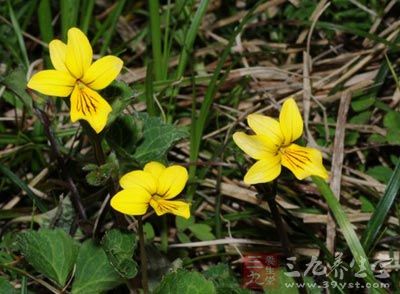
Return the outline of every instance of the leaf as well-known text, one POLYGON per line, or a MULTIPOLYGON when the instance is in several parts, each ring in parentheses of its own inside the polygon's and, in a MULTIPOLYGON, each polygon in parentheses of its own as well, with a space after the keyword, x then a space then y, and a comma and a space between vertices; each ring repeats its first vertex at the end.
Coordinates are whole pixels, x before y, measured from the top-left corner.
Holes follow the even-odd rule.
POLYGON ((100 166, 93 164, 89 164, 83 167, 83 170, 90 171, 86 176, 86 180, 90 185, 95 186, 102 186, 106 184, 109 178, 113 176, 117 178, 119 171, 119 166, 118 161, 116 158, 115 153, 111 153, 107 159, 106 163, 100 166))
POLYGON ((359 199, 361 203, 361 212, 372 213, 375 209, 374 205, 365 197, 363 196, 362 195, 359 199))
POLYGON ((123 282, 119 275, 110 264, 106 254, 102 247, 98 246, 91 240, 87 240, 80 247, 76 263, 75 279, 72 285, 72 294, 97 294, 111 289, 123 282))
POLYGON ((385 116, 383 122, 385 127, 389 129, 398 129, 400 126, 400 113, 396 111, 389 111, 385 116))
POLYGON ((375 103, 375 99, 373 96, 369 96, 369 95, 354 100, 351 102, 351 106, 354 111, 359 112, 367 109, 375 103))
POLYGON ((143 122, 135 115, 128 115, 122 114, 114 121, 106 135, 107 141, 111 142, 121 148, 127 153, 132 154, 135 150, 137 144, 143 135, 143 122), (126 135, 129 134, 129 136, 126 135))
POLYGON ((209 225, 203 224, 194 224, 188 227, 189 229, 196 237, 197 238, 203 241, 211 240, 215 239, 215 237, 211 231, 212 231, 212 229, 209 225))
POLYGON ((345 145, 348 146, 352 146, 356 144, 358 139, 360 136, 360 134, 356 132, 352 131, 348 132, 347 132, 345 136, 345 145))
POLYGON ((170 124, 163 123, 160 118, 156 117, 151 117, 146 114, 139 113, 139 117, 142 119, 144 127, 143 132, 143 140, 137 148, 134 154, 135 159, 140 163, 144 164, 152 160, 164 162, 166 161, 166 155, 167 151, 171 148, 174 143, 187 136, 187 132, 184 128, 175 126, 170 124))
POLYGON ((183 243, 190 243, 191 241, 190 239, 185 233, 181 232, 177 232, 177 236, 180 242, 183 243))
POLYGON ((251 293, 249 290, 240 288, 240 285, 232 272, 227 264, 221 263, 220 264, 214 265, 209 268, 203 272, 204 277, 213 282, 215 287, 218 294, 240 294, 251 293))
POLYGON ((122 232, 113 228, 112 230, 107 231, 102 240, 102 246, 107 256, 109 261, 116 271, 119 273, 121 277, 128 279, 135 277, 137 273, 137 269, 138 265, 133 259, 133 255, 136 248, 136 237, 133 233, 129 232, 122 232))
POLYGON ((72 225, 76 219, 76 215, 75 210, 69 197, 61 198, 57 207, 45 213, 36 216, 36 220, 40 225, 40 227, 45 228, 52 229, 55 225, 55 227, 63 229, 66 233, 70 232, 72 225))
POLYGON ((349 121, 349 123, 354 124, 366 124, 368 122, 372 115, 372 112, 370 111, 364 111, 352 117, 349 121))
POLYGON ((184 217, 176 216, 176 225, 178 230, 183 231, 195 223, 195 219, 194 216, 190 216, 190 218, 188 219, 182 218, 184 217))
POLYGON ((392 144, 400 145, 400 113, 396 111, 389 111, 385 116, 383 121, 384 125, 388 130, 388 132, 386 138, 389 143, 392 144))
POLYGON ((11 105, 15 108, 18 109, 23 109, 21 108, 25 105, 24 104, 18 96, 16 96, 13 92, 9 91, 4 91, 4 93, 2 96, 2 97, 4 100, 5 101, 11 105))
POLYGON ((387 140, 386 137, 378 134, 373 134, 369 136, 368 141, 368 142, 373 143, 383 144, 386 143, 387 140))
POLYGON ((121 81, 113 81, 111 85, 104 90, 102 92, 103 97, 112 97, 113 101, 111 104, 112 110, 108 117, 107 126, 111 125, 115 120, 116 118, 120 116, 124 109, 132 102, 132 98, 134 93, 132 89, 125 83, 121 81))
POLYGON ((394 171, 390 168, 385 166, 376 166, 367 170, 367 174, 386 184, 387 183, 388 183, 393 172, 394 171))
POLYGON ((400 145, 400 130, 398 129, 389 129, 386 136, 387 142, 390 144, 396 145, 400 145))
POLYGON ((146 222, 143 226, 143 230, 146 240, 153 240, 155 237, 155 232, 153 227, 150 223, 146 222))
POLYGON ((25 91, 27 82, 26 80, 26 76, 25 71, 20 68, 18 68, 13 71, 7 76, 6 76, 2 82, 6 87, 8 89, 16 95, 27 108, 29 112, 30 111, 32 110, 32 99, 30 95, 25 91))
POLYGON ((205 279, 200 273, 196 272, 191 272, 184 270, 179 270, 172 273, 167 274, 163 279, 156 289, 154 290, 153 294, 177 294, 175 293, 184 294, 201 294, 205 293, 210 294, 216 293, 216 290, 212 282, 205 279))
POLYGON ((74 265, 78 252, 78 244, 64 231, 60 229, 53 230, 47 229, 41 229, 38 231, 29 231, 19 234, 17 241, 19 248, 26 259, 36 270, 55 282, 61 287, 65 286, 68 276, 74 265))

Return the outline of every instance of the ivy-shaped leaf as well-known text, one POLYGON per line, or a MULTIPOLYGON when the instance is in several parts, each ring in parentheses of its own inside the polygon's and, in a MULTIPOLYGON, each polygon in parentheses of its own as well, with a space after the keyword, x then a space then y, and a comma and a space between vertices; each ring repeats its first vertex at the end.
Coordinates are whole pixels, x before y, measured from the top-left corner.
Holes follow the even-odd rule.
POLYGON ((106 232, 102 240, 102 245, 111 264, 118 273, 124 278, 129 279, 134 277, 137 273, 137 263, 133 259, 133 254, 136 248, 136 236, 131 232, 122 232, 113 228, 112 230, 106 232))
POLYGON ((97 245, 91 240, 87 240, 80 247, 76 263, 76 267, 75 278, 72 285, 72 294, 95 294, 104 292, 113 288, 123 282, 121 278, 111 265, 103 248, 97 245))
POLYGON ((133 154, 135 150, 136 146, 143 135, 143 122, 136 114, 130 115, 124 114, 120 114, 115 120, 113 124, 111 125, 109 130, 106 135, 107 140, 112 147, 116 146, 119 148, 115 148, 117 153, 122 153, 117 151, 121 149, 125 152, 129 154, 133 154))
POLYGON ((83 171, 90 171, 86 176, 86 180, 90 185, 95 186, 101 186, 105 185, 110 177, 117 177, 119 170, 119 164, 117 159, 115 153, 111 153, 107 159, 106 163, 100 166, 93 164, 88 164, 83 167, 83 171))
POLYGON ((139 116, 143 122, 143 139, 137 148, 133 156, 139 163, 144 164, 153 160, 164 162, 166 161, 166 156, 167 152, 172 146, 176 142, 186 137, 188 133, 184 128, 175 126, 171 124, 163 123, 159 117, 152 117, 146 114, 140 113, 139 116))
POLYGON ((53 230, 47 229, 42 229, 38 231, 28 231, 20 234, 17 240, 19 248, 26 259, 36 270, 55 282, 58 286, 62 287, 65 286, 67 279, 74 265, 78 252, 78 244, 64 231, 60 229, 53 230))
POLYGON ((196 237, 197 238, 203 241, 211 240, 215 239, 215 237, 211 231, 212 231, 212 229, 209 225, 205 224, 193 224, 188 227, 189 229, 196 237))
POLYGON ((132 98, 134 93, 132 89, 125 82, 119 81, 113 81, 107 88, 102 91, 102 97, 114 97, 113 101, 111 102, 112 110, 108 117, 107 125, 111 125, 117 117, 119 117, 125 108, 132 102, 132 98))

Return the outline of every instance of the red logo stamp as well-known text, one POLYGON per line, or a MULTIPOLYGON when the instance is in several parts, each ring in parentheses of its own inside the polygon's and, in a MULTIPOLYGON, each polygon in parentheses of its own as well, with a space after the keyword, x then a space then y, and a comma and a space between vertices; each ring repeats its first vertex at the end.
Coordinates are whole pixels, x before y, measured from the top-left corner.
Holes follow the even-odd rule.
POLYGON ((268 287, 272 287, 278 283, 279 260, 280 254, 274 253, 267 253, 254 252, 250 253, 247 253, 244 255, 242 271, 242 287, 249 289, 263 289, 268 287))

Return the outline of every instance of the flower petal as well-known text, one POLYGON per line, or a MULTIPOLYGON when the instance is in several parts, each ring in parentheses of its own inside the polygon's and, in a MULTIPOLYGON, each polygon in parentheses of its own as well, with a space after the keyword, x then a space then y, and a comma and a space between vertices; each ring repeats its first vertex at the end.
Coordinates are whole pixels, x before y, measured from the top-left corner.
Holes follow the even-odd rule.
POLYGON ((132 215, 142 215, 146 213, 151 197, 149 193, 145 190, 141 188, 137 188, 131 189, 122 190, 112 197, 110 204, 113 209, 125 214, 132 215))
POLYGON ((126 189, 130 189, 138 187, 144 188, 146 190, 152 195, 156 193, 157 189, 157 182, 153 175, 147 172, 140 170, 136 170, 126 174, 121 178, 119 182, 122 188, 126 189))
POLYGON ((329 178, 328 177, 328 173, 324 167, 322 161, 322 155, 320 151, 316 149, 307 147, 303 147, 295 144, 292 144, 282 150, 282 165, 286 167, 291 170, 297 179, 301 180, 307 177, 312 175, 319 176, 325 179, 329 178))
POLYGON ((55 69, 59 71, 68 72, 68 70, 65 64, 65 60, 66 56, 67 46, 66 44, 59 40, 54 40, 49 43, 49 45, 50 59, 55 69))
POLYGON ((183 167, 178 165, 172 165, 163 170, 159 176, 158 181, 158 185, 157 194, 164 199, 170 199, 176 196, 181 193, 185 186, 188 179, 188 174, 187 169, 183 167))
POLYGON ((154 161, 147 163, 144 167, 144 171, 152 174, 154 178, 158 180, 159 177, 162 172, 166 167, 162 164, 158 162, 154 161))
POLYGON ((258 114, 250 114, 247 118, 248 126, 258 135, 263 135, 267 137, 277 146, 281 146, 284 140, 284 138, 278 121, 270 117, 258 114))
POLYGON ((162 215, 166 213, 171 213, 175 215, 185 217, 183 218, 189 219, 190 217, 190 205, 187 203, 183 201, 172 201, 163 199, 159 197, 153 197, 150 202, 150 204, 153 208, 158 216, 162 215))
POLYGON ((87 38, 83 32, 76 28, 72 28, 68 30, 68 38, 66 55, 65 60, 65 64, 68 69, 77 79, 81 79, 89 68, 91 64, 93 55, 92 48, 87 38))
POLYGON ((66 97, 70 95, 74 87, 75 83, 75 79, 69 74, 65 72, 54 70, 43 70, 33 75, 29 81, 27 87, 34 90, 46 95, 62 97, 66 97))
POLYGON ((259 160, 254 164, 249 169, 244 178, 244 183, 249 184, 247 185, 253 184, 264 183, 269 182, 273 180, 278 177, 281 172, 281 157, 279 154, 275 156, 272 156, 268 159, 259 160))
POLYGON ((119 74, 121 70, 123 65, 123 61, 119 58, 114 56, 109 55, 101 58, 93 63, 88 69, 83 76, 82 81, 89 87, 95 90, 99 90, 104 88, 108 86, 119 74))
POLYGON ((100 133, 106 125, 108 116, 112 109, 108 102, 100 96, 97 92, 92 90, 84 85, 79 83, 75 87, 72 93, 71 98, 71 107, 70 111, 71 117, 71 121, 74 122, 80 119, 86 120, 96 132, 96 133, 100 133))
POLYGON ((237 146, 241 149, 247 154, 251 157, 258 160, 268 158, 273 154, 277 152, 278 148, 277 146, 273 144, 271 140, 269 140, 266 136, 260 135, 247 135, 242 132, 237 132, 233 134, 233 139, 237 146))
POLYGON ((297 105, 293 98, 288 98, 283 104, 280 114, 279 119, 280 123, 280 127, 284 137, 284 145, 288 145, 298 139, 302 135, 303 131, 303 120, 297 105))

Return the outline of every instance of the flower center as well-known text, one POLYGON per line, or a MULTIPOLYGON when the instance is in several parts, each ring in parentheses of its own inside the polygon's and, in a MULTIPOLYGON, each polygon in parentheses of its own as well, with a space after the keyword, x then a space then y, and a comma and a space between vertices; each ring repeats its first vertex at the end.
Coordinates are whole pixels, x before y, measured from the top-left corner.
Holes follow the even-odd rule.
POLYGON ((162 213, 165 213, 173 211, 178 209, 179 207, 174 203, 170 201, 166 200, 159 196, 160 195, 155 194, 154 196, 153 194, 150 200, 150 205, 157 210, 162 213), (156 206, 157 208, 157 209, 155 208, 156 206))
POLYGON ((82 115, 91 115, 96 113, 97 111, 97 107, 99 104, 99 102, 97 98, 93 96, 86 86, 85 84, 78 80, 77 80, 76 84, 78 88, 77 90, 79 91, 77 98, 76 104, 76 108, 77 112, 80 112, 84 114, 82 115))
POLYGON ((291 166, 303 169, 307 162, 311 162, 311 158, 310 160, 309 155, 306 150, 301 150, 290 148, 290 144, 288 147, 280 147, 278 152, 280 153, 282 157, 284 157, 291 166))
POLYGON ((151 199, 155 201, 158 201, 163 198, 159 196, 160 195, 155 194, 151 196, 153 197, 151 199))
POLYGON ((83 83, 79 80, 77 80, 76 83, 80 90, 83 90, 85 88, 85 84, 83 83))

